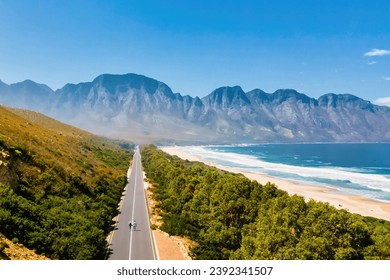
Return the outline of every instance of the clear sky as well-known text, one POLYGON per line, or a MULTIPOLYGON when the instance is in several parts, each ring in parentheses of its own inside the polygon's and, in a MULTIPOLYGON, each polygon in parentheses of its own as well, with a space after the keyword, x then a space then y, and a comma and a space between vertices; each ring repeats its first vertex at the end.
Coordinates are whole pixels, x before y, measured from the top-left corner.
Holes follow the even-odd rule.
POLYGON ((359 0, 298 0, 292 1, 272 0, 220 0, 160 0, 85 1, 25 0, 0 0, 0 79, 8 84, 30 79, 57 89, 69 82, 74 83, 89 81, 102 73, 138 73, 163 81, 175 92, 203 97, 218 87, 240 85, 245 92, 258 88, 270 93, 281 88, 293 88, 314 98, 327 93, 350 93, 371 101, 387 97, 390 105, 390 0, 367 1, 359 0))

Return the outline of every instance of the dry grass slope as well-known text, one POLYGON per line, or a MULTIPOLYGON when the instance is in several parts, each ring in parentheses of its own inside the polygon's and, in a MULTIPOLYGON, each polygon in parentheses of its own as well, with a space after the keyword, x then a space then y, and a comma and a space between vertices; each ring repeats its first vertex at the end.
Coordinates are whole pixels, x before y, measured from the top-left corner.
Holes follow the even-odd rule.
POLYGON ((0 235, 0 260, 48 260, 50 259, 42 255, 36 254, 35 251, 27 249, 27 248, 20 244, 15 244, 11 241, 1 234, 0 235))
MULTIPOLYGON (((8 108, 0 106, 0 141, 4 141, 8 145, 20 150, 21 153, 23 149, 33 152, 32 156, 44 161, 49 164, 56 162, 61 158, 61 166, 65 172, 87 179, 94 176, 94 169, 103 170, 108 166, 103 160, 110 160, 102 155, 96 157, 97 154, 104 153, 98 149, 108 149, 123 153, 118 146, 102 138, 62 123, 38 113, 26 110, 12 108, 8 108)), ((41 172, 38 170, 25 170, 27 173, 32 172, 41 172)), ((111 173, 119 170, 106 170, 111 173)), ((127 169, 127 164, 121 168, 127 169)), ((112 174, 118 176, 122 173, 118 172, 117 174, 112 174)))

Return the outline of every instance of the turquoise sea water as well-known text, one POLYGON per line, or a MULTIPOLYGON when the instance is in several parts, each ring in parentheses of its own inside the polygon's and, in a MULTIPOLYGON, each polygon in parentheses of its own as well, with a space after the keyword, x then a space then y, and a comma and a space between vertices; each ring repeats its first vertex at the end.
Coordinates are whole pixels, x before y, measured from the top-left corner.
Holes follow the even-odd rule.
POLYGON ((190 146, 182 148, 186 151, 214 163, 247 171, 323 186, 331 187, 343 193, 358 195, 377 200, 390 202, 390 143, 384 144, 271 144, 227 146, 190 146))

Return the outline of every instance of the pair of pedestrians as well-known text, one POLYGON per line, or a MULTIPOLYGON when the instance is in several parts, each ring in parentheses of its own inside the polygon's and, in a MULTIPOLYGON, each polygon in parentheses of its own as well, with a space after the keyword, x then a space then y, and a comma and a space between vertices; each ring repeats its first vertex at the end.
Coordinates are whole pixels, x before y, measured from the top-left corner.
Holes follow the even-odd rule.
POLYGON ((130 231, 133 227, 134 231, 135 231, 137 227, 137 223, 135 219, 133 222, 129 221, 129 225, 130 231))

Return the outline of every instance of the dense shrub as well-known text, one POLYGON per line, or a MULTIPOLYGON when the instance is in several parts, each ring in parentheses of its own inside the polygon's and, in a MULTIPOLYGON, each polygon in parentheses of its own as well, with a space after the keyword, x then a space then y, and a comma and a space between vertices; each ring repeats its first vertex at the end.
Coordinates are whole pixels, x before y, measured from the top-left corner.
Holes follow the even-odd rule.
POLYGON ((147 177, 155 183, 154 191, 164 222, 162 229, 172 234, 188 236, 198 244, 192 251, 193 257, 197 259, 390 259, 390 222, 365 217, 342 210, 338 210, 327 203, 311 201, 306 203, 302 197, 296 195, 290 196, 270 183, 262 185, 243 176, 222 171, 197 162, 189 162, 166 154, 152 146, 143 147, 142 156, 143 164, 147 177))

